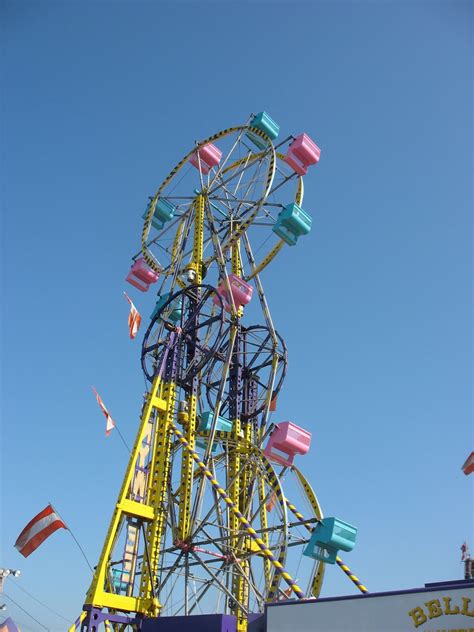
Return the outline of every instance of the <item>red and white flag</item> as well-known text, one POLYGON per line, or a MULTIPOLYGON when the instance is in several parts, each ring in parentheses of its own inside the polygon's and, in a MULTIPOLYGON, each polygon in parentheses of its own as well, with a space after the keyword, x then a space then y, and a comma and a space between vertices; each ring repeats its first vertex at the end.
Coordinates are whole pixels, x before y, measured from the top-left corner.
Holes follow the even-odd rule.
POLYGON ((266 510, 269 512, 271 512, 275 505, 277 500, 277 496, 275 492, 272 492, 272 493, 267 503, 266 504, 266 510))
POLYGON ((100 396, 94 387, 91 387, 96 397, 98 403, 103 413, 106 418, 106 436, 109 436, 111 431, 115 428, 115 423, 109 413, 102 400, 100 396))
POLYGON ((462 469, 465 475, 469 475, 470 473, 474 472, 474 450, 469 456, 465 462, 462 467, 462 469))
POLYGON ((26 526, 20 534, 14 546, 26 558, 46 539, 57 530, 61 528, 68 529, 65 524, 55 512, 52 506, 49 503, 46 508, 35 516, 26 526))
POLYGON ((461 561, 463 561, 469 557, 468 548, 468 546, 466 542, 464 542, 460 548, 461 548, 461 561))
POLYGON ((128 318, 129 334, 131 339, 135 338, 138 332, 141 322, 141 316, 128 295, 125 291, 124 294, 130 305, 130 312, 128 318))
POLYGON ((279 600, 286 600, 290 598, 293 592, 291 587, 288 587, 286 590, 282 591, 279 600))

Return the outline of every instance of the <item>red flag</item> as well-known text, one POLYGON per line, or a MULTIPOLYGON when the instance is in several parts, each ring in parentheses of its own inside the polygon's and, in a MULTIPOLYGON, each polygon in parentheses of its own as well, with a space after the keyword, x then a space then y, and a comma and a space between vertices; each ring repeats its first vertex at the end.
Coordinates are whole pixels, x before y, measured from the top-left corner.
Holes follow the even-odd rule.
POLYGON ((282 600, 286 600, 290 598, 293 592, 291 587, 288 587, 286 590, 282 591, 281 595, 279 599, 282 600))
POLYGON ((112 429, 115 428, 115 423, 109 413, 102 400, 100 396, 94 387, 91 387, 96 397, 98 403, 103 413, 106 418, 106 436, 109 436, 112 429))
POLYGON ((130 312, 128 318, 129 334, 131 339, 135 338, 138 332, 141 322, 141 316, 128 295, 125 291, 124 294, 130 305, 130 312))
POLYGON ((266 505, 266 510, 269 512, 271 512, 275 505, 276 504, 277 496, 275 492, 272 492, 272 493, 266 505))
POLYGON ((46 539, 57 530, 61 528, 68 529, 64 523, 54 511, 52 506, 49 503, 46 508, 34 517, 26 526, 20 534, 14 546, 26 558, 46 539))
POLYGON ((271 412, 275 412, 277 408, 277 398, 274 394, 273 396, 270 403, 269 411, 271 412))
POLYGON ((474 472, 474 450, 469 456, 465 462, 462 467, 462 469, 465 475, 469 475, 470 473, 474 472))

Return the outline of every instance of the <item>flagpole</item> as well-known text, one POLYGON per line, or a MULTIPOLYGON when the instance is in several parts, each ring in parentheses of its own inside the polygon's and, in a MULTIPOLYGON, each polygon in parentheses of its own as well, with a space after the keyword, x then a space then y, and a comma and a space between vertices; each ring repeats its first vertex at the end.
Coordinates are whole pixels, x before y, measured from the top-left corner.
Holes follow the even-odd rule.
POLYGON ((64 524, 67 531, 68 531, 75 542, 86 562, 92 573, 94 573, 94 569, 90 563, 82 547, 72 531, 69 526, 68 527, 66 523, 64 520, 61 515, 52 504, 50 501, 50 506, 52 507, 54 511, 59 517, 64 524))
POLYGON ((125 440, 116 423, 115 421, 115 428, 117 431, 121 439, 129 454, 130 454, 131 451, 125 440))

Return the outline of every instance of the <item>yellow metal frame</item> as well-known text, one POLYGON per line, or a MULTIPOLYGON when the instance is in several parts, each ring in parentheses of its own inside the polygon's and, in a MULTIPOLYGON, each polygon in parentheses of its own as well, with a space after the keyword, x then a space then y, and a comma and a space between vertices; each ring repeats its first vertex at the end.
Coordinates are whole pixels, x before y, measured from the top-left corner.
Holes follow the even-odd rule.
POLYGON ((166 403, 166 408, 158 413, 157 423, 153 453, 149 478, 147 501, 150 506, 154 508, 154 515, 152 520, 148 523, 145 540, 147 563, 142 564, 142 572, 140 586, 140 605, 150 617, 159 615, 160 605, 154 594, 153 581, 157 573, 162 538, 166 522, 163 510, 166 495, 171 452, 172 438, 171 428, 173 423, 176 398, 176 384, 171 381, 163 384, 163 398, 166 403))
MULTIPOLYGON (((176 538, 185 543, 190 537, 191 519, 191 510, 193 479, 193 460, 188 452, 182 451, 181 480, 179 502, 179 517, 176 538)), ((192 266, 196 276, 195 281, 196 285, 202 285, 204 238, 205 197, 202 193, 196 197, 194 205, 194 234, 192 266)), ((190 446, 194 449, 197 426, 197 400, 195 395, 191 393, 187 399, 188 411, 188 418, 184 430, 184 435, 190 446)))
MULTIPOLYGON (((160 491, 158 481, 163 481, 162 477, 156 475, 157 467, 166 466, 169 454, 171 433, 166 434, 166 426, 172 416, 174 403, 173 399, 174 389, 172 385, 162 383, 160 377, 156 377, 145 404, 138 433, 130 457, 126 472, 101 553, 91 584, 85 599, 85 605, 131 612, 156 614, 159 610, 159 606, 147 581, 143 586, 140 596, 136 597, 116 594, 105 588, 109 585, 108 572, 110 559, 118 534, 119 527, 122 521, 128 517, 141 518, 148 526, 147 546, 150 552, 150 534, 157 532, 157 526, 163 521, 162 512, 157 511, 156 497, 160 491), (152 472, 151 484, 146 502, 142 503, 129 499, 136 464, 139 458, 142 444, 148 430, 151 415, 156 415, 156 424, 163 429, 166 438, 159 454, 166 454, 162 458, 158 458, 155 440, 155 455, 152 472)), ((143 564, 144 576, 148 565, 143 564)))

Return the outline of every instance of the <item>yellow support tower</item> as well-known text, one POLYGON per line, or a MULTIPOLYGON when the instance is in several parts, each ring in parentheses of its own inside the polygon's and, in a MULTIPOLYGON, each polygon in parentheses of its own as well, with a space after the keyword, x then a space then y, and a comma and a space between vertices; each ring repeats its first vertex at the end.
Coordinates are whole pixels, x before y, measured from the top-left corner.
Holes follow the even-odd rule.
MULTIPOLYGON (((243 442, 243 434, 239 411, 241 404, 239 394, 241 390, 238 367, 241 351, 239 345, 240 319, 243 313, 243 307, 236 310, 234 327, 236 332, 236 338, 230 370, 233 387, 234 411, 230 410, 233 423, 233 439, 236 447, 229 452, 229 469, 228 480, 232 482, 229 488, 229 496, 237 509, 245 516, 246 512, 246 492, 247 486, 246 466, 241 473, 241 454, 243 442)), ((234 570, 232 578, 232 589, 235 599, 231 607, 237 619, 237 632, 245 632, 247 628, 247 621, 246 614, 241 605, 247 608, 249 599, 246 577, 248 573, 248 564, 246 560, 248 539, 240 533, 240 520, 232 513, 229 517, 230 535, 230 548, 234 555, 241 560, 234 570)), ((242 273, 242 265, 240 253, 240 239, 233 243, 231 250, 232 273, 240 277, 242 273)), ((230 224, 233 231, 238 232, 240 226, 230 224)))
POLYGON ((166 515, 164 509, 166 500, 172 436, 171 429, 173 422, 176 397, 176 384, 171 381, 163 385, 163 398, 166 402, 166 409, 159 414, 156 435, 156 439, 154 443, 147 497, 148 504, 155 508, 153 519, 147 525, 145 541, 145 563, 142 563, 142 572, 140 586, 140 602, 149 606, 146 612, 150 617, 159 614, 160 604, 155 595, 154 584, 158 569, 161 542, 165 525, 166 515))
MULTIPOLYGON (((85 606, 91 606, 139 613, 158 612, 158 606, 151 590, 137 597, 113 593, 112 587, 113 579, 111 575, 111 557, 120 527, 128 520, 137 520, 145 524, 152 525, 160 518, 150 493, 144 502, 138 502, 132 498, 132 485, 139 461, 143 443, 148 437, 150 420, 154 418, 159 428, 166 419, 173 406, 172 391, 169 386, 163 387, 160 377, 157 377, 145 403, 140 426, 122 485, 92 582, 85 599, 85 606)), ((164 448, 169 453, 169 432, 168 439, 164 448)))
MULTIPOLYGON (((191 507, 193 482, 193 461, 189 452, 183 450, 181 465, 181 481, 179 503, 179 517, 176 536, 177 542, 185 544, 191 536, 190 529, 191 507)), ((205 199, 204 194, 198 194, 194 204, 194 236, 192 262, 187 267, 193 281, 199 287, 202 283, 204 235, 205 199)), ((186 400, 187 416, 183 420, 184 436, 190 447, 194 449, 197 426, 197 410, 198 376, 195 376, 192 381, 189 393, 186 400)), ((198 301, 201 293, 197 291, 196 300, 198 301)))

